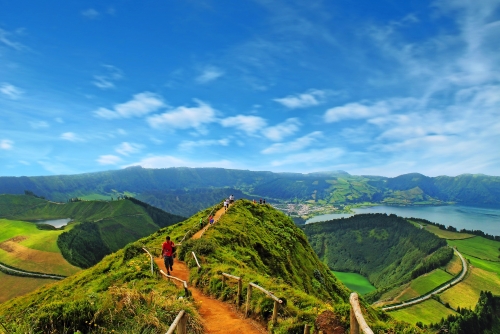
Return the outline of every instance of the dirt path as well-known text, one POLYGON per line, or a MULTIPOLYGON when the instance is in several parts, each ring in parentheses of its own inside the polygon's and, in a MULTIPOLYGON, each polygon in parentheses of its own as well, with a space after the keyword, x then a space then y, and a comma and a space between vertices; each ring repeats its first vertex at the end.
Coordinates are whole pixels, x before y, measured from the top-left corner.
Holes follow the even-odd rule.
MULTIPOLYGON (((216 224, 219 220, 221 216, 225 214, 225 210, 223 206, 222 208, 217 211, 214 216, 214 224, 216 224)), ((208 224, 206 226, 195 234, 193 235, 192 239, 199 239, 204 232, 212 225, 208 224)))
MULTIPOLYGON (((205 333, 211 334, 216 333, 239 334, 258 334, 267 333, 267 331, 255 322, 250 319, 246 319, 236 311, 234 306, 228 304, 204 295, 201 291, 194 287, 188 286, 195 303, 198 307, 198 311, 203 320, 203 324, 205 328, 205 333)), ((176 260, 171 275, 186 281, 189 281, 189 270, 184 262, 176 260)), ((162 258, 156 258, 155 261, 160 268, 165 272, 165 267, 162 258)), ((171 280, 181 288, 180 281, 171 280)))

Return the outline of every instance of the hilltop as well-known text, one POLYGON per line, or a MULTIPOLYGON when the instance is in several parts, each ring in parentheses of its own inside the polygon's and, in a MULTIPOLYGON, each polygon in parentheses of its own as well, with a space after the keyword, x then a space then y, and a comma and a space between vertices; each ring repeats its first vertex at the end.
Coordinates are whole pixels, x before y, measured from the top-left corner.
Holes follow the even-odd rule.
POLYGON ((172 213, 187 216, 194 214, 204 207, 214 205, 221 197, 226 197, 233 193, 239 198, 264 198, 276 202, 309 202, 321 205, 340 206, 368 202, 378 204, 405 205, 439 205, 452 203, 485 206, 500 206, 500 177, 477 174, 465 174, 454 177, 443 176, 429 177, 416 173, 407 174, 391 178, 378 176, 355 176, 341 171, 304 174, 298 173, 277 173, 260 171, 237 170, 218 168, 180 168, 148 169, 137 166, 119 170, 73 175, 40 176, 36 177, 0 177, 0 193, 22 194, 27 190, 54 201, 66 201, 70 198, 78 197, 86 199, 115 199, 119 196, 131 196, 172 213))
MULTIPOLYGON (((190 283, 218 299, 232 301, 236 295, 234 286, 222 284, 221 271, 243 277, 245 282, 253 282, 266 288, 285 301, 279 312, 278 324, 268 327, 274 333, 303 333, 304 323, 313 323, 317 316, 326 311, 332 311, 339 323, 347 329, 349 318, 348 291, 333 275, 325 264, 315 254, 302 230, 296 226, 289 217, 267 205, 260 205, 244 200, 238 200, 217 223, 198 240, 188 239, 200 228, 199 221, 221 206, 206 209, 184 221, 167 227, 128 245, 123 249, 107 256, 95 266, 31 294, 0 305, 0 316, 6 317, 6 328, 13 329, 63 332, 67 331, 99 332, 122 331, 133 332, 164 332, 180 309, 186 309, 189 315, 188 333, 201 333, 201 320, 196 310, 195 301, 188 298, 177 299, 184 294, 171 283, 149 273, 149 261, 141 247, 146 247, 154 252, 160 246, 166 235, 170 235, 177 242, 186 236, 187 240, 180 247, 178 256, 191 268, 190 283), (195 251, 201 262, 203 268, 198 271, 190 252, 195 251)), ((403 332, 404 324, 390 321, 382 312, 376 311, 363 303, 363 311, 373 330, 386 330, 390 328, 403 332)), ((254 318, 264 320, 269 318, 272 305, 265 296, 253 293, 250 312, 254 318)))

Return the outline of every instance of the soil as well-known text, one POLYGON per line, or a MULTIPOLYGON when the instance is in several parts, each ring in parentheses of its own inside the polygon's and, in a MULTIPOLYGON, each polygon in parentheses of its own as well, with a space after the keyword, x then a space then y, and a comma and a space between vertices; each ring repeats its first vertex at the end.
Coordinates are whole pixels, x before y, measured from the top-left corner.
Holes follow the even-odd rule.
MULTIPOLYGON (((267 330, 258 323, 251 319, 245 318, 242 313, 237 310, 235 305, 231 305, 205 295, 198 289, 192 286, 188 287, 199 313, 203 320, 204 332, 210 334, 220 333, 231 334, 258 334, 267 333, 267 330)), ((173 269, 170 274, 189 283, 189 270, 185 263, 175 259, 173 269)), ((224 208, 220 208, 214 215, 214 225, 218 222, 220 218, 225 212, 224 208)), ((192 238, 199 239, 204 231, 210 228, 209 224, 196 233, 192 238)), ((155 261, 160 268, 166 273, 163 259, 158 257, 155 261)), ((181 282, 172 279, 170 280, 182 288, 181 282)))
POLYGON ((331 311, 325 311, 320 314, 316 320, 315 325, 317 329, 325 334, 341 334, 345 333, 345 329, 342 327, 341 323, 335 314, 331 311))
MULTIPOLYGON (((215 333, 240 334, 256 334, 267 333, 266 329, 253 320, 244 318, 243 314, 239 313, 234 306, 212 298, 205 295, 198 289, 192 286, 187 286, 197 307, 199 313, 203 320, 203 324, 205 328, 204 333, 212 334, 215 333)), ((184 262, 175 260, 171 275, 181 279, 187 282, 189 281, 189 270, 184 262)), ((166 272, 163 259, 157 258, 155 261, 162 270, 166 272)), ((181 288, 181 283, 174 279, 170 280, 181 288)))

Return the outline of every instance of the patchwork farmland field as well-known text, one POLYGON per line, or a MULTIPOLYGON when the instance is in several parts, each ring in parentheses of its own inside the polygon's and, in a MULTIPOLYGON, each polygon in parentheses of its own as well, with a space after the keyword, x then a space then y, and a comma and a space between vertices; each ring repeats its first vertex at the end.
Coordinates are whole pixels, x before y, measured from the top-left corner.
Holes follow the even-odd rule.
POLYGON ((8 275, 0 272, 0 280, 2 283, 2 288, 0 288, 0 303, 4 302, 8 300, 28 293, 38 288, 51 283, 57 282, 57 280, 44 279, 23 277, 8 275))
POLYGON ((445 318, 449 315, 456 313, 435 300, 431 299, 421 303, 402 309, 390 312, 389 314, 396 319, 399 320, 414 324, 420 321, 424 324, 437 323, 442 319, 440 318, 445 318))

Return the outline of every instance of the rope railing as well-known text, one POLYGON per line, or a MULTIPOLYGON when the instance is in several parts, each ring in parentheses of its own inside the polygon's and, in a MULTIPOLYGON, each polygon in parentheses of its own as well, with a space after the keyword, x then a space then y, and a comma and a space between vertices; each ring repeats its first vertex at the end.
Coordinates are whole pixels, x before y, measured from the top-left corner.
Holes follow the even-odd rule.
POLYGON ((237 305, 239 306, 241 305, 242 285, 242 281, 241 277, 236 276, 226 273, 223 272, 221 275, 222 275, 222 281, 223 287, 227 278, 233 279, 238 281, 237 300, 237 305))
POLYGON ((176 329, 177 329, 177 334, 187 334, 187 315, 185 311, 181 310, 177 316, 174 321, 170 326, 166 334, 173 334, 176 329))
POLYGON ((283 303, 283 301, 267 290, 254 283, 249 283, 247 291, 246 307, 245 312, 245 317, 248 317, 250 308, 250 301, 252 293, 252 287, 256 288, 266 294, 266 295, 274 300, 274 305, 273 310, 272 321, 274 324, 277 320, 278 305, 283 303))
POLYGON ((353 292, 350 296, 350 306, 351 304, 350 311, 350 334, 359 334, 361 329, 363 334, 373 334, 373 332, 367 324, 363 316, 359 303, 358 293, 353 292))

